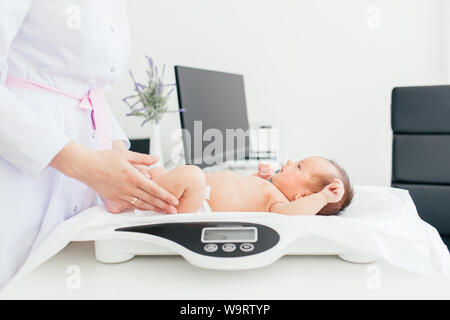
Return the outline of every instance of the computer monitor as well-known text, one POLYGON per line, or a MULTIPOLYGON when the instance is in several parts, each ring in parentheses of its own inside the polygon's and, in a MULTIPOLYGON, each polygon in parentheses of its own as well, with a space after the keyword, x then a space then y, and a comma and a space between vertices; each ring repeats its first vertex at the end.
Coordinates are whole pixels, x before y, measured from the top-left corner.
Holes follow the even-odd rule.
POLYGON ((248 159, 249 153, 249 125, 245 98, 244 81, 242 75, 177 66, 175 66, 176 83, 178 94, 179 108, 185 111, 180 113, 182 131, 186 163, 196 165, 202 168, 228 161, 248 159))

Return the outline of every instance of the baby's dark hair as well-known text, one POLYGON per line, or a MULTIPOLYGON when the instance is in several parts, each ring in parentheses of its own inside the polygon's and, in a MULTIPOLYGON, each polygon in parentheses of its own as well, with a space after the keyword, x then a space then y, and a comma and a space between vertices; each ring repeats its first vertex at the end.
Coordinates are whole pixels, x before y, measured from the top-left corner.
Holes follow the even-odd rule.
POLYGON ((336 178, 340 179, 344 185, 344 194, 341 200, 335 203, 329 203, 322 208, 317 215, 333 215, 337 214, 344 209, 349 206, 352 200, 354 195, 350 180, 345 170, 341 167, 333 160, 325 159, 331 163, 338 171, 338 176, 328 175, 317 175, 311 179, 311 191, 315 193, 320 191, 333 181, 336 178))

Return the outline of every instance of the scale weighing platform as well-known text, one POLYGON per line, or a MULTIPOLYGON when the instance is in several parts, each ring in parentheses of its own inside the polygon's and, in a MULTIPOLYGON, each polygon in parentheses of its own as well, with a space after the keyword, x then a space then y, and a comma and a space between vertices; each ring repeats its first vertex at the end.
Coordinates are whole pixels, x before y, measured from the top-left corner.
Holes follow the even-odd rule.
POLYGON ((114 226, 109 225, 96 234, 95 247, 97 260, 106 263, 118 263, 127 261, 138 255, 180 255, 193 265, 204 268, 224 270, 241 270, 262 267, 272 263, 284 255, 336 255, 347 261, 359 263, 367 263, 375 261, 377 257, 370 256, 320 236, 313 230, 319 230, 324 223, 332 223, 341 217, 290 217, 282 215, 269 213, 217 213, 197 214, 157 215, 146 218, 131 218, 120 217, 120 221, 114 226))

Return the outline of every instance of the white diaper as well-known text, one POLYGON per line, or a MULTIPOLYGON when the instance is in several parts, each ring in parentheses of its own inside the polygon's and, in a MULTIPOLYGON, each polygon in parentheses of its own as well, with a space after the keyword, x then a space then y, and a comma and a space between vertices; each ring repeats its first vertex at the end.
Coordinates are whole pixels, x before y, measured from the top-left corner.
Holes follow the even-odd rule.
POLYGON ((197 213, 211 213, 212 211, 210 207, 208 202, 206 201, 210 199, 210 186, 207 186, 205 192, 204 198, 202 206, 197 213))

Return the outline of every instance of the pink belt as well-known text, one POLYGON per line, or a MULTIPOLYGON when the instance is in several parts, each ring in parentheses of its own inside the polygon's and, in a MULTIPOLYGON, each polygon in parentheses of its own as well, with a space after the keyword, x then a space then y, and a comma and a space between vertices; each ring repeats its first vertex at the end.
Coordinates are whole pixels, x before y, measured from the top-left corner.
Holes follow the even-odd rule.
POLYGON ((61 90, 27 80, 18 78, 8 75, 5 84, 7 86, 20 88, 40 90, 54 93, 74 99, 78 100, 80 103, 77 107, 84 110, 91 110, 91 117, 93 128, 97 134, 100 149, 111 149, 112 147, 110 124, 108 110, 108 106, 105 99, 103 90, 99 88, 91 89, 88 94, 84 96, 80 96, 65 92, 61 90))

